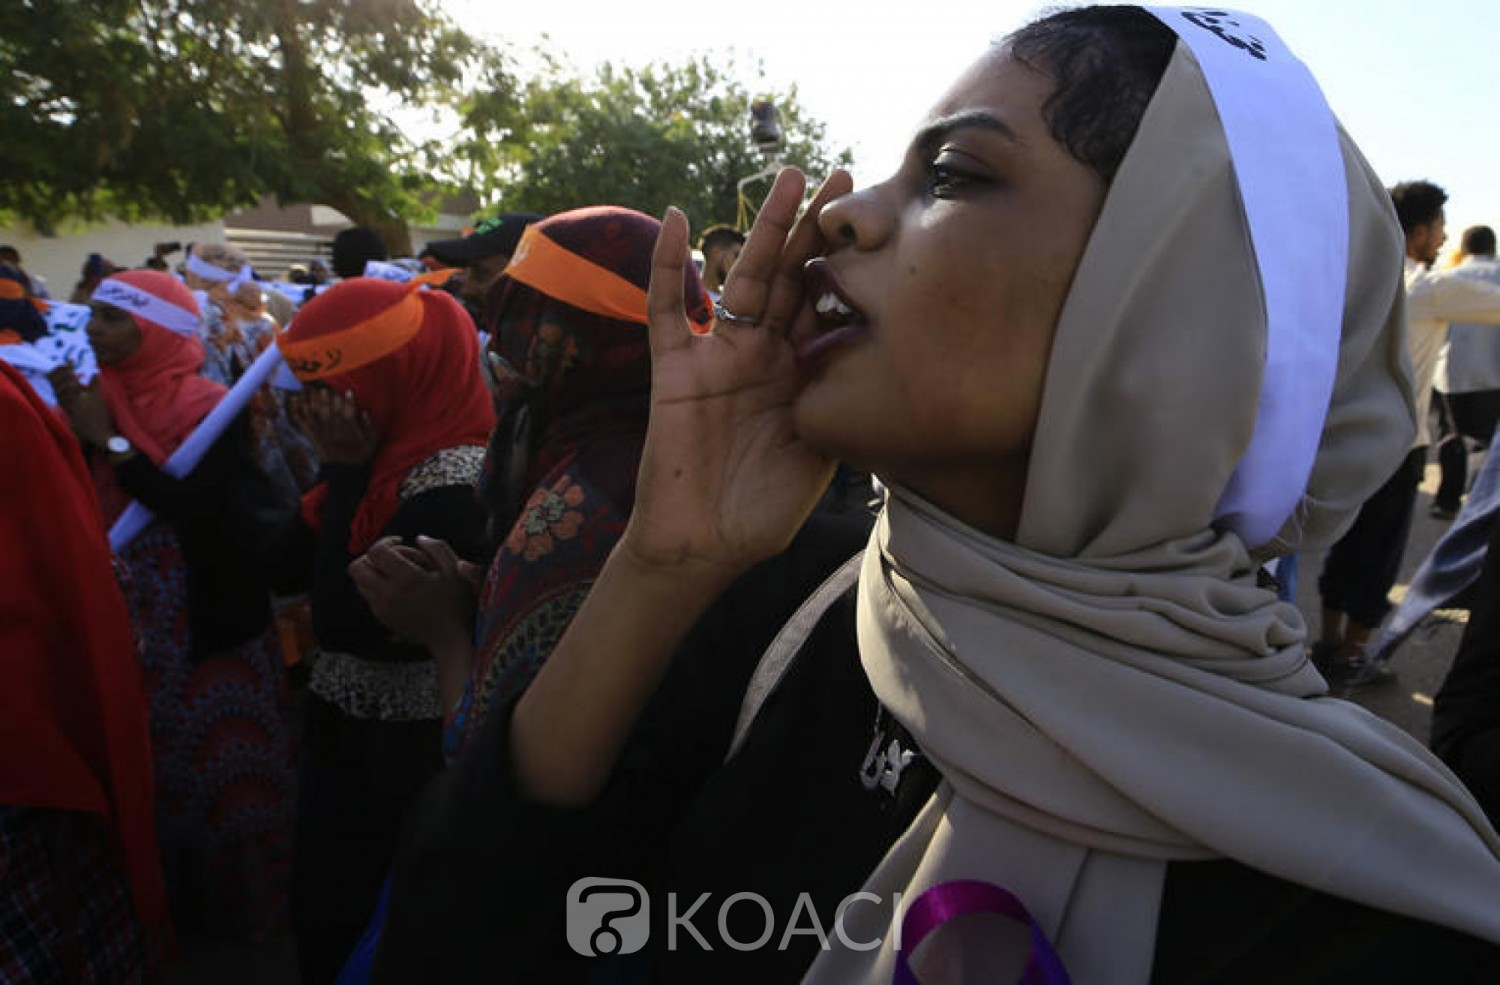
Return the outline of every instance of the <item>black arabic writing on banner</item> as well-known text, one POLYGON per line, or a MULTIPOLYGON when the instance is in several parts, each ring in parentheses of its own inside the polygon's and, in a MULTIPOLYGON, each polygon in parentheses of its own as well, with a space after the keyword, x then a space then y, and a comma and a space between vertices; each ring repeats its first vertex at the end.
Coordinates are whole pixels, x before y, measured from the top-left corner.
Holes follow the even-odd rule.
POLYGON ((1183 12, 1184 18, 1195 25, 1217 36, 1231 46, 1244 51, 1252 57, 1262 61, 1267 61, 1266 49, 1263 42, 1251 35, 1242 38, 1229 29, 1242 27, 1238 21, 1232 19, 1232 13, 1224 10, 1195 10, 1183 12))

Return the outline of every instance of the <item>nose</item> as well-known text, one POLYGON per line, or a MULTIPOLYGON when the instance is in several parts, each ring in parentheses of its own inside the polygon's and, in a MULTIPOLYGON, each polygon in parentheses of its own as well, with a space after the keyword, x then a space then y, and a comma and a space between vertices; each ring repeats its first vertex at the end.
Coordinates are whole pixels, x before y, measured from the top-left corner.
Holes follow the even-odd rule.
POLYGON ((892 235, 897 219, 897 212, 891 200, 888 188, 884 185, 876 185, 853 192, 826 204, 818 214, 819 228, 834 249, 851 248, 861 251, 877 249, 892 235))

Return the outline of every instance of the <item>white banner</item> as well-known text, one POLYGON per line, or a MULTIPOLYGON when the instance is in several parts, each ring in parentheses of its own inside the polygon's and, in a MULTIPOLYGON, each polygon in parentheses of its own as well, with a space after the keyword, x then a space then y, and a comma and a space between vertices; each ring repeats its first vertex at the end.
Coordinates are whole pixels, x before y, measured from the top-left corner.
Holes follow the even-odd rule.
POLYGON ((1203 71, 1229 147, 1262 284, 1267 316, 1266 360, 1255 428, 1249 446, 1217 507, 1218 518, 1252 548, 1270 540, 1296 508, 1309 477, 1328 410, 1337 367, 1348 258, 1348 198, 1344 166, 1334 116, 1310 70, 1292 54, 1268 23, 1253 15, 1226 9, 1149 7, 1190 48, 1203 71))
POLYGON ((371 260, 367 261, 362 275, 366 277, 401 283, 409 282, 415 275, 413 271, 399 264, 385 261, 371 260))
POLYGON ((34 342, 0 345, 0 358, 14 367, 49 406, 56 406, 56 397, 47 375, 61 365, 70 365, 81 383, 88 385, 98 373, 97 362, 86 333, 86 327, 92 313, 87 305, 52 303, 44 316, 49 332, 34 342))
MULTIPOLYGON (((280 352, 273 343, 259 357, 170 457, 162 469, 178 480, 189 474, 237 416, 243 411, 259 389, 283 362, 280 352)), ((132 501, 116 521, 109 532, 110 548, 117 553, 127 547, 152 520, 153 514, 137 501, 132 501)))

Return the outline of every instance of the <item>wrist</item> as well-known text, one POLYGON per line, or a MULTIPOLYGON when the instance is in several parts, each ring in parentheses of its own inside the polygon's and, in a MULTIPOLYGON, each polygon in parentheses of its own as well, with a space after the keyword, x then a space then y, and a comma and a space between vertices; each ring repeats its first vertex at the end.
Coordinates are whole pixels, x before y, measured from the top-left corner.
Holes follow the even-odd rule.
POLYGON ((123 461, 134 456, 137 451, 131 442, 123 436, 112 430, 89 434, 84 438, 85 442, 107 457, 109 461, 114 462, 123 461))
POLYGON ((462 661, 466 662, 472 657, 473 645, 473 619, 466 622, 451 620, 440 621, 432 626, 425 635, 425 639, 421 641, 435 659, 452 662, 462 661))
POLYGON ((730 586, 752 563, 727 559, 708 559, 683 553, 672 558, 641 552, 633 541, 628 530, 610 554, 609 565, 619 577, 627 579, 638 591, 667 600, 678 598, 690 599, 697 597, 714 599, 730 586))

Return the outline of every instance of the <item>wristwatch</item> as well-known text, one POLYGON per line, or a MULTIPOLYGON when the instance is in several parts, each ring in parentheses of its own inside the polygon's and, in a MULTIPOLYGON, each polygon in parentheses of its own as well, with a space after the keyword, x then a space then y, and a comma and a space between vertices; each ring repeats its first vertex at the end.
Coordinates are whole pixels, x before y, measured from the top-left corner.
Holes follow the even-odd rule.
POLYGON ((132 450, 132 446, 128 439, 121 435, 116 434, 109 437, 105 443, 105 449, 110 453, 116 455, 123 455, 127 454, 132 450))

